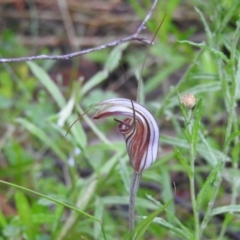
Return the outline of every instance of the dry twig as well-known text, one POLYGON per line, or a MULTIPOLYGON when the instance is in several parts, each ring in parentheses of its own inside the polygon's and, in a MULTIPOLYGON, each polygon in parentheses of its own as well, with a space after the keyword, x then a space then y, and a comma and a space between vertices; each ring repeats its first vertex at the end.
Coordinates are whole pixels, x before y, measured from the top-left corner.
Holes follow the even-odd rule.
POLYGON ((24 57, 16 58, 0 58, 0 63, 19 62, 48 59, 49 60, 66 60, 95 51, 98 51, 106 48, 115 46, 121 44, 125 42, 135 41, 139 41, 144 43, 151 44, 151 41, 146 39, 146 38, 139 37, 139 35, 144 28, 145 25, 151 16, 156 5, 158 1, 159 0, 154 0, 154 1, 151 8, 144 19, 140 25, 137 29, 135 33, 127 37, 120 39, 116 40, 112 42, 95 47, 68 54, 55 56, 49 55, 41 55, 24 57))

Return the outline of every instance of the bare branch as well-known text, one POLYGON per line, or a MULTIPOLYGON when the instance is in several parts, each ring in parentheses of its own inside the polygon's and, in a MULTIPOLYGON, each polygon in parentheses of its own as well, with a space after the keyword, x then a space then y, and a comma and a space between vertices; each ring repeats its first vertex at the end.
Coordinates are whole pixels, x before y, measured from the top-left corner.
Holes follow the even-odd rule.
POLYGON ((142 22, 134 34, 124 38, 116 40, 112 42, 95 47, 68 54, 55 56, 49 55, 41 55, 24 57, 16 58, 0 58, 0 63, 19 62, 27 61, 40 60, 48 59, 49 60, 66 60, 82 55, 92 52, 101 50, 106 48, 115 46, 121 44, 125 42, 135 41, 139 41, 148 44, 152 44, 151 41, 145 38, 138 37, 142 30, 143 30, 146 23, 149 20, 158 1, 159 0, 154 0, 153 4, 151 8, 142 22))

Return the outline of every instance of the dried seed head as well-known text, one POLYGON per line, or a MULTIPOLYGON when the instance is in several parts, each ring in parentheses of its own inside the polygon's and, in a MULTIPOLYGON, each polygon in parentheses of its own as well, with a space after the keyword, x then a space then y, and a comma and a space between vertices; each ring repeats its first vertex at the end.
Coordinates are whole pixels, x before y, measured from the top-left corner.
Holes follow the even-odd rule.
POLYGON ((195 99, 194 95, 190 94, 186 94, 181 98, 181 102, 186 108, 190 109, 193 108, 196 104, 196 97, 195 99))

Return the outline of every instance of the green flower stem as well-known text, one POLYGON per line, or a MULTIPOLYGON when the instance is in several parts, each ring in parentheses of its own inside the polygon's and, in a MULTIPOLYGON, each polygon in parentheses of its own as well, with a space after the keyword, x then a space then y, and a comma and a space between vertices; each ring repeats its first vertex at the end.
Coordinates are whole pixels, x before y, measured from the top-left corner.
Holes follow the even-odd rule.
POLYGON ((190 161, 191 161, 190 165, 191 169, 190 184, 190 190, 192 205, 194 218, 195 228, 195 239, 198 240, 199 238, 199 218, 197 206, 196 202, 195 191, 194 174, 195 170, 194 161, 195 159, 193 157, 193 145, 191 142, 190 147, 190 161))
MULTIPOLYGON (((197 205, 196 201, 195 190, 195 184, 194 180, 195 170, 195 161, 196 153, 195 153, 193 140, 192 139, 189 143, 190 164, 191 171, 189 175, 190 187, 190 191, 192 206, 194 218, 195 231, 195 235, 194 239, 197 240, 199 239, 199 217, 197 205)), ((191 134, 193 130, 193 128, 192 112, 190 109, 188 112, 188 129, 191 134)))
POLYGON ((135 205, 136 195, 139 188, 140 183, 142 175, 142 173, 138 173, 134 171, 134 172, 131 179, 130 188, 130 192, 129 209, 129 230, 132 231, 135 227, 135 205))

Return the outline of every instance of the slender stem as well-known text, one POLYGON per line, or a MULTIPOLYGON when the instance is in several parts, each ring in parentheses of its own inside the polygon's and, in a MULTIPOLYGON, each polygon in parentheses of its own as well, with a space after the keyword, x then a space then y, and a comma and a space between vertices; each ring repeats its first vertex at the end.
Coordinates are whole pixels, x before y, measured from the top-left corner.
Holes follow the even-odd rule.
POLYGON ((195 239, 198 240, 199 238, 199 219, 197 206, 196 202, 195 191, 194 174, 195 170, 193 154, 193 143, 190 143, 190 165, 191 169, 190 184, 190 189, 191 199, 193 211, 195 227, 195 239))
MULTIPOLYGON (((148 12, 146 16, 140 25, 137 29, 136 32, 131 35, 127 37, 116 40, 112 42, 95 47, 78 51, 71 53, 63 55, 59 55, 55 56, 51 55, 43 55, 31 56, 16 58, 0 58, 0 63, 13 62, 20 62, 27 61, 42 60, 46 59, 51 60, 68 60, 72 58, 92 52, 97 51, 99 51, 106 48, 115 46, 121 44, 125 42, 135 41, 139 41, 148 44, 152 44, 152 42, 142 37, 139 37, 139 35, 142 31, 144 28, 146 23, 152 15, 153 11, 157 4, 158 0, 154 0, 150 10, 148 12)), ((63 1, 58 1, 61 2, 63 1)))
MULTIPOLYGON (((197 204, 196 202, 195 189, 194 175, 195 171, 195 157, 194 144, 192 140, 191 141, 189 144, 190 162, 191 173, 189 175, 190 187, 190 191, 192 206, 194 218, 195 232, 195 238, 193 239, 198 240, 199 238, 199 218, 197 204)), ((188 119, 189 123, 188 127, 190 132, 192 132, 193 125, 192 118, 192 111, 188 111, 188 119)))
POLYGON ((131 179, 130 187, 130 191, 129 208, 129 230, 132 231, 135 227, 135 205, 136 195, 140 184, 142 173, 138 173, 134 171, 134 172, 131 179))

